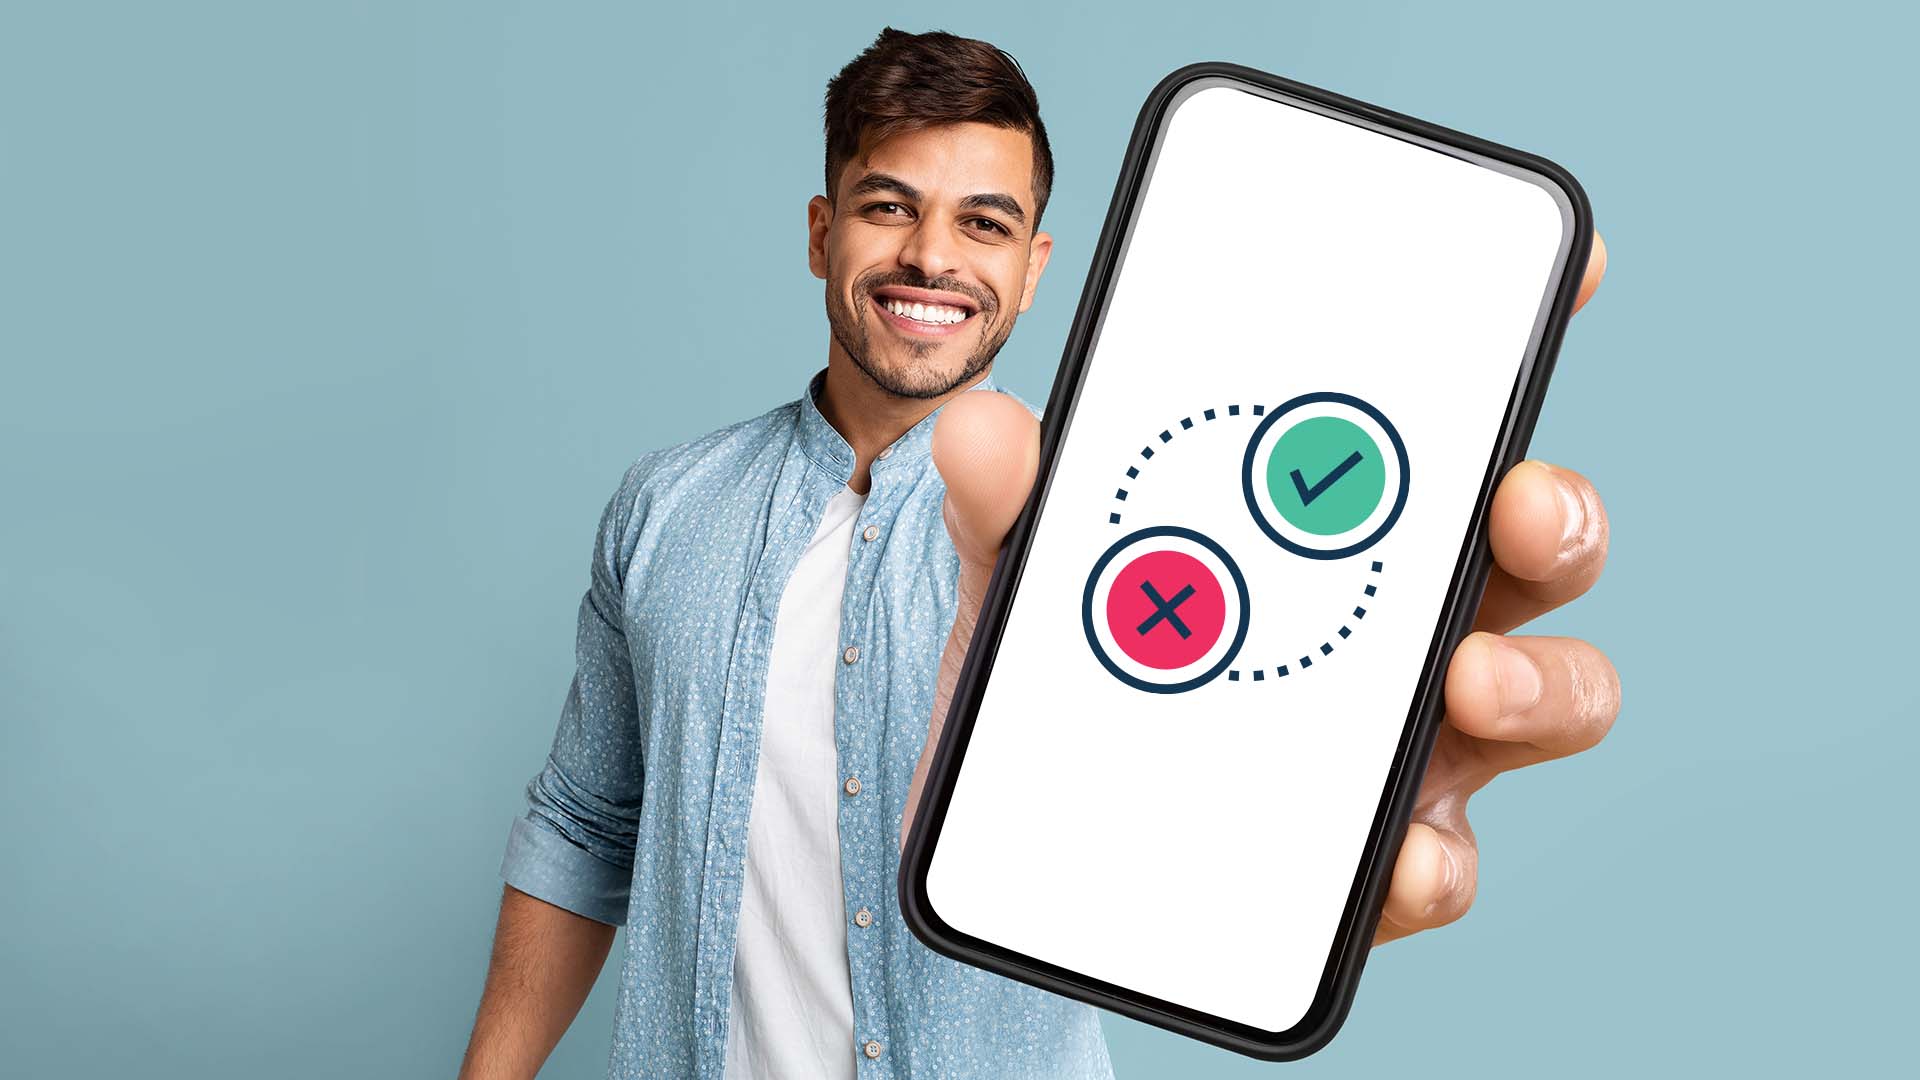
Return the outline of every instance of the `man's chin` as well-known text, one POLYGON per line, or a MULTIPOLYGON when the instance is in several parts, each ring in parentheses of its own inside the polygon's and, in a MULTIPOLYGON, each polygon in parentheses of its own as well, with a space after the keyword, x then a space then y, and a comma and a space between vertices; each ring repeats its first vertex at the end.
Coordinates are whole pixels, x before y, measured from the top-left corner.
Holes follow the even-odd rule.
POLYGON ((911 399, 941 398, 976 380, 990 365, 1013 326, 990 325, 990 311, 974 316, 969 322, 980 321, 987 331, 969 325, 962 332, 924 338, 908 334, 879 320, 879 326, 865 320, 876 319, 871 308, 863 320, 829 301, 829 320, 835 341, 846 356, 876 387, 893 396, 911 399))
POLYGON ((864 357, 854 354, 854 363, 883 390, 901 398, 939 398, 981 373, 985 363, 977 363, 976 342, 955 340, 908 344, 887 341, 890 331, 867 338, 870 345, 864 357))
POLYGON ((948 393, 973 377, 978 372, 968 373, 963 366, 949 366, 902 365, 880 362, 870 366, 862 365, 865 372, 881 389, 896 396, 919 399, 936 398, 948 393))

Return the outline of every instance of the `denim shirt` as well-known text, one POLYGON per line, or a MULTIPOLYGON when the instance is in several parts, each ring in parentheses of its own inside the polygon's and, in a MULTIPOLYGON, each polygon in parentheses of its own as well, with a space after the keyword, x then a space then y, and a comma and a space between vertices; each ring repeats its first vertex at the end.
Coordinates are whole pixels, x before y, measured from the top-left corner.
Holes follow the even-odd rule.
MULTIPOLYGON (((514 888, 584 916, 626 928, 610 1076, 721 1079, 745 857, 774 621, 785 584, 829 500, 851 479, 855 453, 815 406, 821 372, 799 400, 687 443, 643 455, 626 472, 601 519, 576 634, 577 665, 547 761, 526 788, 527 811, 512 824, 500 874, 514 888)), ((904 923, 897 897, 898 837, 910 781, 926 739, 941 652, 955 616, 958 561, 941 517, 945 487, 930 459, 931 414, 872 462, 870 493, 856 525, 841 613, 841 655, 835 671, 838 822, 858 1077, 863 1078, 1111 1078, 1111 1065, 1094 1008, 942 957, 919 942, 904 923), (864 928, 853 919, 861 907, 874 915, 864 928)))

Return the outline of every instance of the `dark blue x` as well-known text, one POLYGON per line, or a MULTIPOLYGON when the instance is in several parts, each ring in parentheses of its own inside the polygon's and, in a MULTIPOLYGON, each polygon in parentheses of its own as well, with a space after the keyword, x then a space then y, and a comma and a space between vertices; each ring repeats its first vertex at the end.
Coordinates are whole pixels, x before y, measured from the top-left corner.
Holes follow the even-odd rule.
POLYGON ((1191 632, 1173 610, 1195 595, 1195 587, 1191 584, 1186 585, 1170 600, 1163 599, 1150 582, 1143 581, 1140 586, 1157 610, 1137 628, 1139 634, 1144 635, 1158 623, 1163 620, 1167 621, 1183 639, 1191 637, 1191 632))

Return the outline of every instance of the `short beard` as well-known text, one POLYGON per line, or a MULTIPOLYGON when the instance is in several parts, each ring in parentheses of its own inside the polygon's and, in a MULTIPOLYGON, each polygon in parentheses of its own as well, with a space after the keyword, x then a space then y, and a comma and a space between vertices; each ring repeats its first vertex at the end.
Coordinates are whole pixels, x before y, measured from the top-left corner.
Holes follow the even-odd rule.
MULTIPOLYGON (((912 274, 872 272, 855 281, 852 290, 855 308, 848 308, 842 291, 829 281, 827 292, 827 309, 832 337, 856 366, 885 392, 909 399, 938 399, 973 380, 989 367, 1012 331, 1014 318, 1009 317, 1003 325, 994 322, 1001 309, 992 294, 942 278, 931 281, 912 274), (895 285, 963 293, 981 305, 973 318, 987 320, 980 348, 967 358, 959 373, 950 378, 923 367, 908 371, 887 371, 874 363, 865 319, 873 287, 895 285)), ((922 358, 943 346, 939 344, 908 344, 914 359, 922 358)))

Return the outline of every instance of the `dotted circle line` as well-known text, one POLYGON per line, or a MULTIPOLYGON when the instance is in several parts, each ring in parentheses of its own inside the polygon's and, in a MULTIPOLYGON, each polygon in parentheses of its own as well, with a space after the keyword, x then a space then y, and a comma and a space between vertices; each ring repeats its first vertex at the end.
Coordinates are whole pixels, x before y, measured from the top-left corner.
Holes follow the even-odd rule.
MULTIPOLYGON (((1352 626, 1344 623, 1329 639, 1322 642, 1317 648, 1298 658, 1297 670, 1303 671, 1314 666, 1313 654, 1317 652, 1323 658, 1334 653, 1333 637, 1345 640, 1352 634, 1352 626)), ((1251 682, 1264 682, 1269 672, 1266 668, 1246 669, 1251 682)), ((1287 664, 1278 664, 1272 670, 1274 679, 1287 677, 1293 669, 1287 664)), ((1367 611, 1365 604, 1359 604, 1353 610, 1350 617, 1356 622, 1365 618, 1367 611)), ((1229 682, 1242 682, 1242 669, 1231 669, 1225 673, 1229 682)), ((1363 596, 1370 599, 1377 595, 1377 586, 1370 582, 1364 586, 1363 596)), ((1371 572, 1377 574, 1383 572, 1383 562, 1374 560, 1370 565, 1371 572)))
MULTIPOLYGON (((1315 649, 1299 657, 1295 665, 1279 664, 1271 668, 1229 669, 1225 674, 1228 681, 1265 682, 1270 669, 1275 680, 1286 677, 1296 670, 1303 671, 1314 667, 1313 655, 1316 651, 1323 659, 1335 651, 1334 639, 1346 640, 1352 633, 1352 626, 1344 623, 1315 649)), ((1175 434, 1175 426, 1180 431, 1191 430, 1195 425, 1194 417, 1186 416, 1175 425, 1162 430, 1157 436, 1157 442, 1163 446, 1171 442, 1175 434)), ((1156 455, 1154 445, 1151 441, 1138 452, 1141 462, 1149 461, 1156 455)), ((1222 415, 1216 408, 1207 408, 1200 413, 1202 422, 1214 421, 1222 415)), ((1351 619, 1356 622, 1363 619, 1368 612, 1364 603, 1353 608, 1351 619)), ((1140 477, 1140 464, 1130 464, 1124 473, 1128 481, 1140 477)), ((1230 417, 1242 415, 1242 405, 1230 403, 1223 414, 1230 417)), ((1265 405, 1256 404, 1248 407, 1247 414, 1256 417, 1265 416, 1265 405)), ((1119 486, 1114 495, 1116 502, 1125 502, 1130 494, 1127 487, 1119 486)), ((1363 589, 1363 596, 1370 599, 1377 595, 1377 586, 1369 582, 1363 589)), ((1122 513, 1114 511, 1109 514, 1109 523, 1117 525, 1122 522, 1122 513)), ((1377 574, 1383 572, 1383 562, 1371 561, 1370 572, 1377 574)))
MULTIPOLYGON (((1157 442, 1163 445, 1171 442, 1174 436, 1174 425, 1158 433, 1157 442)), ((1151 442, 1140 450, 1139 455, 1141 462, 1151 460, 1155 454, 1154 446, 1151 442)), ((1207 408, 1201 414, 1202 422, 1214 421, 1222 415, 1214 408, 1207 408)), ((1194 417, 1182 417, 1177 426, 1180 431, 1191 430, 1195 425, 1194 417)), ((1127 467, 1125 475, 1128 480, 1138 479, 1141 466, 1134 464, 1127 467)), ((1129 492, 1125 485, 1117 488, 1114 497, 1117 502, 1124 502, 1128 498, 1129 492)), ((1242 414, 1242 405, 1231 404, 1226 407, 1225 416, 1238 416, 1242 414)), ((1265 415, 1266 406, 1257 404, 1249 407, 1249 414, 1256 417, 1265 415)), ((1122 521, 1122 515, 1118 510, 1109 513, 1109 524, 1119 525, 1122 521)))

